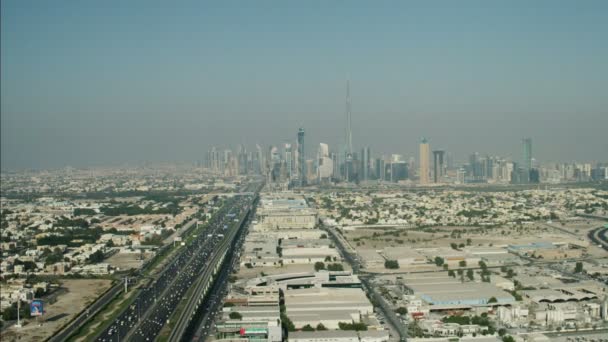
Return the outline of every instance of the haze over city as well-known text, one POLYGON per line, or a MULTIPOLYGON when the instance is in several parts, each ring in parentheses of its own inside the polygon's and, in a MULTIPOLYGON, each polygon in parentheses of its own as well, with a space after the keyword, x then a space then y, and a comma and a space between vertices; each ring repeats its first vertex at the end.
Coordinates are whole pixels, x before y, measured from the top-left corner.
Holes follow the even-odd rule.
POLYGON ((485 1, 376 3, 350 2, 331 4, 312 2, 217 3, 144 1, 83 3, 66 1, 41 2, 3 1, 1 22, 2 169, 89 166, 129 162, 201 160, 208 146, 269 145, 292 140, 298 127, 305 127, 310 151, 321 141, 338 150, 344 143, 345 83, 350 78, 354 145, 358 147, 370 145, 378 152, 416 155, 419 139, 427 136, 434 148, 449 148, 460 161, 473 152, 519 157, 521 138, 533 137, 536 155, 544 161, 599 161, 608 157, 605 129, 608 125, 608 81, 607 4, 603 1, 555 1, 494 3, 485 1))
POLYGON ((608 49, 608 1, 211 1, 163 0, 52 1, 2 0, 1 4, 0 253, 0 341, 5 342, 513 342, 608 342, 608 49))

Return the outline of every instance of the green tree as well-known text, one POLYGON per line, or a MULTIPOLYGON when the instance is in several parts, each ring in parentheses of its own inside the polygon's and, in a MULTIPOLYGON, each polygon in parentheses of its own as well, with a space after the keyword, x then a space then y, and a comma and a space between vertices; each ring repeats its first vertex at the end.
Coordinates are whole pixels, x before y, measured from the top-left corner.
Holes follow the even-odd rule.
POLYGON ((90 255, 88 259, 89 263, 95 264, 93 263, 99 263, 103 261, 105 256, 103 252, 101 250, 97 250, 97 251, 90 255))
POLYGON ((454 278, 456 277, 456 275, 454 271, 455 270, 449 270, 448 273, 448 275, 454 278))
POLYGON ((338 263, 334 263, 332 264, 328 264, 327 266, 327 270, 332 271, 344 271, 343 265, 338 263))
POLYGON ((438 266, 442 266, 444 263, 444 259, 438 256, 436 256, 434 260, 435 264, 438 266))
POLYGON ((504 335, 506 336, 503 336, 502 341, 505 342, 515 342, 515 340, 512 336, 508 335, 504 335))
POLYGON ((466 274, 467 278, 469 278, 471 280, 475 279, 474 278, 474 273, 472 269, 468 269, 466 274))
POLYGON ((315 271, 323 270, 325 269, 325 265, 324 263, 319 261, 314 264, 314 267, 315 271))
POLYGON ((500 337, 501 335, 501 337, 505 335, 507 331, 506 330, 505 328, 502 328, 498 329, 498 333, 500 337))
POLYGON ((465 260, 461 260, 459 263, 459 266, 462 267, 466 267, 467 265, 466 261, 465 260))
POLYGON ((321 323, 319 323, 316 328, 317 331, 324 331, 328 329, 321 323))
POLYGON ((495 298, 497 297, 490 297, 487 303, 496 303, 499 301, 495 298))
POLYGON ((403 307, 400 307, 396 309, 395 312, 401 315, 404 315, 408 313, 407 308, 403 307))
POLYGON ((310 324, 306 324, 308 325, 303 326, 301 330, 303 331, 307 331, 312 332, 310 331, 315 331, 315 327, 314 329, 310 324))
POLYGON ((396 260, 386 260, 385 263, 385 268, 390 269, 398 269, 399 267, 398 261, 396 260))
POLYGON ((339 322, 339 329, 342 330, 350 330, 361 331, 365 331, 367 330, 367 326, 363 323, 351 323, 339 322))
POLYGON ((281 312, 281 319, 282 325, 284 329, 290 332, 296 331, 294 323, 290 320, 288 316, 283 312, 282 314, 281 312))
POLYGON ((231 312, 230 311, 229 318, 231 319, 238 320, 242 319, 242 315, 238 312, 235 311, 231 312))
POLYGON ((574 271, 576 273, 582 273, 584 271, 583 264, 582 262, 576 262, 575 268, 574 271))

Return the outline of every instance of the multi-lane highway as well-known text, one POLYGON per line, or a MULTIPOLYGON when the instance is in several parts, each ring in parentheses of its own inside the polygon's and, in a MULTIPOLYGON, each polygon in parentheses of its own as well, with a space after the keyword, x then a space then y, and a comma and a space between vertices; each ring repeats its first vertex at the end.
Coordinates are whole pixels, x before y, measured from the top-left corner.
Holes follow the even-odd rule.
MULTIPOLYGON (((236 269, 238 264, 242 245, 244 243, 246 232, 243 232, 236 242, 234 247, 229 250, 229 259, 222 268, 217 280, 207 296, 207 300, 203 304, 197 311, 196 319, 191 323, 191 327, 184 337, 189 339, 191 336, 193 341, 204 341, 213 331, 213 326, 216 316, 221 310, 223 304, 222 300, 226 295, 228 291, 227 280, 231 272, 236 269)), ((247 219, 243 224, 243 228, 249 227, 255 214, 255 205, 251 212, 248 216, 247 219)))
POLYGON ((160 274, 141 288, 137 289, 138 293, 134 297, 133 302, 123 310, 116 320, 97 337, 97 341, 117 341, 121 340, 138 341, 149 341, 154 340, 161 330, 190 287, 199 284, 196 280, 210 268, 214 268, 217 261, 218 251, 225 247, 226 235, 232 235, 236 228, 235 217, 240 217, 251 208, 254 196, 236 196, 227 203, 209 222, 207 230, 202 234, 197 235, 191 243, 187 244, 171 262, 167 264, 160 274))
POLYGON ((604 225, 606 226, 596 228, 596 229, 591 230, 588 234, 588 238, 592 241, 592 243, 606 250, 608 250, 608 225, 604 225))
POLYGON ((233 261, 234 252, 241 243, 243 238, 242 230, 250 216, 253 203, 249 203, 243 210, 233 216, 236 223, 234 228, 227 231, 226 236, 214 251, 210 257, 210 261, 201 273, 194 285, 194 290, 190 298, 188 298, 183 311, 179 312, 179 316, 175 318, 177 321, 171 332, 169 341, 178 341, 192 338, 196 330, 197 320, 205 314, 205 308, 214 307, 218 299, 217 295, 219 290, 226 282, 230 267, 229 263, 233 261))
MULTIPOLYGON (((98 313, 104 308, 117 296, 125 289, 124 282, 121 282, 116 284, 83 311, 53 336, 48 339, 49 342, 54 342, 65 341, 75 333, 79 328, 83 326, 98 313)), ((129 286, 136 284, 143 275, 157 259, 169 251, 171 244, 166 244, 157 251, 155 257, 149 259, 136 271, 131 273, 131 276, 125 278, 129 286)), ((192 219, 184 225, 184 227, 177 233, 177 236, 187 235, 187 232, 192 229, 197 221, 196 219, 192 219)))

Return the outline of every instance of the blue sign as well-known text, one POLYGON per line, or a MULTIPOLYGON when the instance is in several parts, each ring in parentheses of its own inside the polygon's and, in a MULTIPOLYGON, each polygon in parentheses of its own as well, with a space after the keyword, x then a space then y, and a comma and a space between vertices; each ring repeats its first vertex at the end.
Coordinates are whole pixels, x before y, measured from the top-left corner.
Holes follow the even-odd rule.
POLYGON ((33 300, 30 304, 30 315, 33 316, 41 316, 43 313, 43 301, 41 300, 33 300))

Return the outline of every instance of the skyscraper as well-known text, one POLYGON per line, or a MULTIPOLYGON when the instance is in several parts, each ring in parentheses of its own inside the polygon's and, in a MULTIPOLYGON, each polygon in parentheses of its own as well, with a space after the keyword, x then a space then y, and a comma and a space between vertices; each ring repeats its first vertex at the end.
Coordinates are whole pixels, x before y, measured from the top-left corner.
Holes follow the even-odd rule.
POLYGON ((352 115, 351 110, 350 89, 349 82, 347 79, 346 90, 346 150, 347 148, 346 154, 352 156, 353 151, 352 144, 352 115))
POLYGON ((293 177, 293 160, 292 145, 289 143, 285 143, 284 148, 284 156, 286 167, 287 177, 290 181, 293 177))
POLYGON ((330 156, 331 156, 332 161, 333 165, 333 170, 332 175, 334 179, 341 179, 340 174, 340 153, 338 153, 332 152, 330 156))
POLYGON ((433 150, 434 162, 434 171, 433 175, 434 177, 434 183, 437 183, 441 181, 443 176, 444 152, 445 153, 443 150, 435 150, 434 152, 433 150))
POLYGON ((377 158, 375 162, 375 175, 376 179, 383 181, 385 180, 386 169, 385 168, 385 162, 384 157, 380 158, 377 158))
POLYGON ((429 159, 430 149, 428 141, 426 138, 423 138, 420 144, 420 148, 419 152, 420 154, 419 158, 420 162, 420 166, 419 183, 424 185, 430 183, 429 168, 429 159))
POLYGON ((302 186, 306 184, 306 165, 304 151, 304 137, 305 133, 303 128, 300 128, 297 135, 298 151, 298 165, 299 169, 298 171, 299 181, 299 185, 302 186))
POLYGON ((364 181, 370 180, 370 158, 371 150, 369 146, 368 147, 364 147, 361 152, 361 180, 364 181))
POLYGON ((521 183, 529 183, 530 179, 530 172, 532 168, 532 142, 531 138, 524 138, 523 141, 523 157, 521 171, 520 179, 519 179, 521 183))
POLYGON ((529 170, 532 168, 532 139, 530 138, 527 138, 523 139, 523 158, 522 165, 523 163, 523 168, 529 170))
POLYGON ((333 162, 329 155, 329 149, 328 145, 324 143, 320 143, 317 153, 317 177, 319 182, 328 181, 331 177, 333 173, 334 168, 333 167, 333 162))

